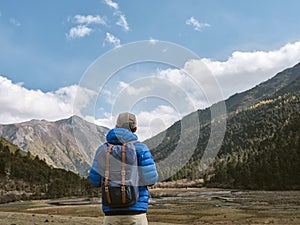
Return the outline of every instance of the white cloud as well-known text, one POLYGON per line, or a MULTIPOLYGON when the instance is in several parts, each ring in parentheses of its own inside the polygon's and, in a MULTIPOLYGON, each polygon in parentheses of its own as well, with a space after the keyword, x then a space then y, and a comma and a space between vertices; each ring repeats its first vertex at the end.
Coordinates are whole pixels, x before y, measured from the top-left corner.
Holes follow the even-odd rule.
POLYGON ((186 108, 187 111, 183 114, 187 114, 191 112, 189 110, 193 109, 195 110, 200 108, 204 108, 205 106, 209 105, 208 101, 205 96, 205 94, 201 86, 199 87, 197 82, 187 73, 183 70, 177 69, 168 69, 164 70, 159 70, 156 76, 161 79, 166 80, 172 83, 175 90, 175 88, 185 94, 184 99, 178 99, 178 102, 184 102, 191 106, 186 108))
POLYGON ((72 27, 66 35, 67 38, 70 39, 80 38, 90 35, 90 34, 93 30, 85 25, 79 25, 75 27, 72 27))
POLYGON ((186 24, 193 27, 195 29, 193 30, 200 31, 204 28, 206 27, 210 27, 210 24, 206 23, 201 23, 196 19, 192 16, 193 17, 190 17, 187 21, 186 19, 186 24))
POLYGON ((125 15, 123 14, 121 10, 119 10, 119 6, 118 3, 114 2, 111 0, 104 0, 104 3, 110 7, 114 9, 114 11, 113 15, 118 17, 118 19, 116 23, 116 25, 122 27, 126 32, 130 30, 130 28, 125 15))
POLYGON ((0 103, 1 107, 0 112, 0 123, 14 123, 23 121, 28 120, 33 118, 40 119, 47 119, 51 120, 68 117, 72 114, 72 105, 74 97, 74 92, 76 88, 72 86, 67 89, 61 89, 56 92, 50 92, 44 93, 39 90, 29 90, 23 87, 19 84, 15 84, 11 81, 4 77, 0 76, 0 103))
POLYGON ((74 19, 75 23, 82 24, 97 24, 106 25, 106 21, 102 17, 98 15, 94 16, 90 15, 85 16, 81 15, 78 15, 74 16, 74 19))
POLYGON ((81 15, 76 15, 73 17, 68 18, 68 22, 71 22, 79 25, 70 28, 69 32, 66 34, 66 38, 70 40, 72 39, 81 38, 85 37, 91 34, 94 30, 95 29, 91 27, 94 25, 93 27, 96 25, 107 25, 105 19, 99 15, 94 15, 96 16, 90 15, 85 15, 87 16, 81 15))
POLYGON ((111 0, 104 0, 105 4, 106 4, 111 7, 115 10, 118 10, 119 8, 118 3, 114 2, 111 0))
POLYGON ((112 129, 114 127, 115 127, 116 122, 117 118, 117 117, 112 115, 108 113, 104 113, 103 116, 103 118, 99 118, 95 119, 94 117, 94 123, 100 126, 102 126, 112 129))
POLYGON ((160 105, 154 109, 150 111, 142 111, 137 114, 137 123, 138 127, 137 134, 141 140, 145 140, 150 137, 155 135, 171 126, 172 124, 181 119, 179 114, 177 113, 175 109, 169 106, 165 105, 160 105))
POLYGON ((106 42, 113 45, 115 47, 119 47, 121 46, 120 41, 121 40, 110 33, 109 34, 107 31, 106 36, 104 40, 103 45, 104 47, 106 42))
MULTIPOLYGON (((180 117, 176 110, 170 106, 164 105, 158 105, 156 108, 150 111, 143 111, 136 113, 137 121, 137 134, 140 140, 145 140, 150 137, 155 135, 164 130, 180 119, 180 117)), ((98 125, 105 126, 109 128, 115 127, 117 115, 112 115, 108 113, 104 114, 104 118, 96 119, 95 122, 98 125)))
POLYGON ((81 116, 81 114, 75 111, 74 102, 76 98, 76 104, 82 106, 86 105, 89 101, 97 95, 92 91, 81 88, 75 85, 61 88, 52 92, 43 92, 40 90, 30 90, 23 87, 21 83, 16 84, 5 77, 0 76, 0 123, 4 124, 21 122, 33 119, 44 119, 52 121, 69 117, 75 114, 81 116))
POLYGON ((121 89, 125 90, 126 94, 130 97, 131 96, 137 96, 141 95, 141 94, 149 91, 150 89, 150 88, 146 86, 136 87, 122 81, 119 84, 120 89, 121 89))
MULTIPOLYGON (((229 57, 227 61, 222 62, 209 59, 202 59, 201 62, 205 63, 215 77, 218 81, 223 91, 226 98, 237 92, 241 92, 250 88, 270 78, 287 67, 291 67, 300 61, 300 42, 291 43, 287 44, 279 49, 271 51, 235 52, 229 57)), ((191 62, 197 69, 197 61, 191 62)))
POLYGON ((130 31, 128 30, 130 29, 126 19, 125 15, 121 14, 119 17, 119 19, 116 24, 121 27, 126 31, 130 31))

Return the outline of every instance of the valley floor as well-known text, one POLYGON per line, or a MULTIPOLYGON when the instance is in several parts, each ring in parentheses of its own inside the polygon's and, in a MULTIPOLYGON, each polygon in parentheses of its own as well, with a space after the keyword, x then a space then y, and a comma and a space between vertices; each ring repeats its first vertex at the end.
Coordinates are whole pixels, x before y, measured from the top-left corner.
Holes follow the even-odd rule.
MULTIPOLYGON (((300 191, 280 191, 276 192, 266 191, 242 191, 236 190, 206 189, 202 188, 196 189, 155 189, 151 190, 152 198, 149 207, 149 225, 204 224, 264 224, 293 225, 300 224, 300 191)), ((51 203, 57 203, 60 205, 54 205, 45 200, 41 201, 18 202, 0 205, 0 217, 1 225, 36 225, 47 224, 56 225, 60 224, 73 225, 101 225, 103 220, 103 215, 101 211, 101 205, 93 200, 89 203, 84 199, 75 199, 67 200, 58 200, 51 203)))

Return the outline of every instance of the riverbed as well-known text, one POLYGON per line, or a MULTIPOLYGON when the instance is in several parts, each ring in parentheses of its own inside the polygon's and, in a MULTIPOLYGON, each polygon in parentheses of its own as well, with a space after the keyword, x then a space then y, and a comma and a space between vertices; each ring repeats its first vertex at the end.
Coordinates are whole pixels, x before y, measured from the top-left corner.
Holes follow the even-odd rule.
MULTIPOLYGON (((291 224, 300 225, 300 191, 256 191, 234 190, 195 188, 181 189, 151 189, 151 198, 149 206, 148 217, 150 225, 193 224, 271 224, 286 225, 291 224)), ((16 202, 8 204, 0 205, 0 217, 1 225, 9 225, 14 224, 18 225, 53 224, 76 224, 80 225, 87 224, 91 225, 96 224, 98 225, 102 223, 103 217, 101 210, 101 203, 98 198, 70 198, 68 199, 16 202)))

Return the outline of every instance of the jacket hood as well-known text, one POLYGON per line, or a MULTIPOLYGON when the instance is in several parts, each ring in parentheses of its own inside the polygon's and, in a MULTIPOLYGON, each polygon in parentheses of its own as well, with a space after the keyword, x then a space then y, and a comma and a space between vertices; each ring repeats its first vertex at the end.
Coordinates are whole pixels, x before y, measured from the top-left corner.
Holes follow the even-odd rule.
POLYGON ((127 129, 123 128, 114 128, 109 131, 106 137, 106 141, 111 144, 117 145, 121 145, 128 142, 133 141, 137 141, 138 139, 137 135, 133 133, 127 129))

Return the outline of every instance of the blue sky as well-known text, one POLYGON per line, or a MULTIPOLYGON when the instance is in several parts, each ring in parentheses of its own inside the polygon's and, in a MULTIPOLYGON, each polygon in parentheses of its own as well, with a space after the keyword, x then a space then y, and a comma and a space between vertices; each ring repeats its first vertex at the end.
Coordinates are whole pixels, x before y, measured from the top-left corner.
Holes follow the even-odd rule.
MULTIPOLYGON (((5 89, 12 99, 26 95, 29 103, 35 104, 39 98, 45 98, 61 107, 69 107, 71 101, 74 97, 73 93, 88 66, 100 56, 113 49, 129 43, 144 40, 158 40, 171 42, 189 49, 198 55, 203 60, 216 76, 224 93, 225 98, 233 94, 247 89, 269 78, 279 71, 300 61, 299 51, 300 31, 299 26, 300 16, 299 12, 300 2, 296 0, 260 0, 250 1, 228 0, 190 0, 182 1, 168 0, 158 1, 132 0, 128 1, 96 0, 43 1, 39 0, 0 0, 0 83, 0 92, 2 96, 2 106, 7 99, 3 95, 5 89), (232 78, 237 80, 236 85, 229 85, 232 78)), ((39 109, 39 104, 35 107, 28 107, 27 111, 22 109, 27 108, 23 100, 18 107, 4 106, 1 110, 0 123, 20 122, 32 118, 42 118, 54 120, 71 114, 71 109, 53 109, 53 114, 46 116, 47 106, 45 102, 45 111, 39 109), (62 114, 54 113, 61 110, 62 114), (32 108, 37 110, 31 112, 32 108)), ((131 72, 143 71, 141 75, 157 73, 163 74, 166 69, 155 64, 151 66, 132 66, 131 72)), ((109 109, 102 107, 98 122, 106 124, 109 119, 109 109)), ((169 115, 170 120, 165 119, 165 127, 181 117, 175 117, 169 115)), ((157 108, 153 107, 149 110, 161 109, 166 105, 157 103, 157 108)), ((118 82, 125 88, 124 81, 119 75, 118 82)), ((148 121, 148 125, 156 119, 152 118, 148 121)), ((177 73, 171 70, 170 74, 177 73)))

